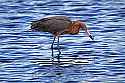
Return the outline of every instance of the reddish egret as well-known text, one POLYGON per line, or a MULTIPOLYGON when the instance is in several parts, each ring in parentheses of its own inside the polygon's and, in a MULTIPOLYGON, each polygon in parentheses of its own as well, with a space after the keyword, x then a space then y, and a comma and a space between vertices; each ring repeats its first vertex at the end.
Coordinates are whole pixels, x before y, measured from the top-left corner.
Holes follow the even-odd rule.
POLYGON ((37 21, 33 21, 31 25, 31 29, 37 31, 49 32, 53 34, 54 38, 51 46, 52 52, 52 58, 53 56, 53 48, 54 42, 57 36, 58 39, 57 44, 58 52, 59 50, 58 58, 59 60, 59 55, 61 54, 59 46, 59 36, 65 34, 72 34, 70 35, 78 34, 80 30, 80 28, 86 32, 84 33, 88 33, 87 34, 92 40, 94 39, 89 32, 84 22, 78 21, 71 21, 68 17, 64 16, 52 16, 54 17, 43 18, 37 21))

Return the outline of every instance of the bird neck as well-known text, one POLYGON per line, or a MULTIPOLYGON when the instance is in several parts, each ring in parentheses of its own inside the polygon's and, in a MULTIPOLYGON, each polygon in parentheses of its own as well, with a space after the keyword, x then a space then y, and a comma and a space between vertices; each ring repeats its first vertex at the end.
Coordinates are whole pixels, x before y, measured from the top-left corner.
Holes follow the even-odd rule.
POLYGON ((80 29, 80 25, 78 21, 73 21, 69 26, 65 32, 67 34, 78 34, 80 29))

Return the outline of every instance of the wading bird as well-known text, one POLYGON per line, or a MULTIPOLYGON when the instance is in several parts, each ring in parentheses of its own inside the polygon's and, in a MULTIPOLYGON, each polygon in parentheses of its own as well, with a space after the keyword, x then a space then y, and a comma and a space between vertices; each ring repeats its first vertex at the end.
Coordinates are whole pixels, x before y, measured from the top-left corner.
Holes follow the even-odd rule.
POLYGON ((58 39, 57 44, 57 48, 59 52, 58 56, 58 60, 59 60, 59 56, 61 53, 59 46, 59 36, 65 34, 72 34, 70 35, 78 34, 80 30, 80 28, 86 32, 84 33, 88 33, 87 34, 92 40, 94 39, 89 32, 84 22, 78 21, 79 20, 75 21, 71 21, 68 17, 64 16, 52 16, 54 17, 50 17, 39 19, 41 20, 33 21, 31 24, 31 30, 37 31, 48 32, 52 33, 54 37, 51 47, 52 51, 52 58, 53 56, 53 48, 54 42, 57 36, 58 39))

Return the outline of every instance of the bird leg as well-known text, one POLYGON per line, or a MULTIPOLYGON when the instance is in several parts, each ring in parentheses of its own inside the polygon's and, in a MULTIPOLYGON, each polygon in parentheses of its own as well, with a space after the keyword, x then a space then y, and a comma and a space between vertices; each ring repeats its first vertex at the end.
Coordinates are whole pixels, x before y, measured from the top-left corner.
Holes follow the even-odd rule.
POLYGON ((59 53, 58 56, 58 62, 60 62, 60 55, 61 53, 59 45, 59 37, 58 35, 57 47, 59 53))
POLYGON ((51 46, 52 54, 52 61, 54 61, 54 57, 53 48, 54 42, 56 38, 56 37, 55 35, 51 46))

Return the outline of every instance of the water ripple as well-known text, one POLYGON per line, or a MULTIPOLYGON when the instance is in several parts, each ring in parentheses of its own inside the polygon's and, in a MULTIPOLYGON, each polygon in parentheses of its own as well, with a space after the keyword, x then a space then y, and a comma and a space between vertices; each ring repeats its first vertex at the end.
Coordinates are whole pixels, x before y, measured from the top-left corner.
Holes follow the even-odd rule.
MULTIPOLYGON (((107 83, 125 83, 125 49, 124 51, 125 45, 125 28, 124 30, 125 24, 125 4, 124 0, 110 1, 105 0, 101 1, 95 0, 48 0, 44 1, 38 0, 2 0, 0 6, 0 19, 1 17, 0 24, 0 82, 2 83, 7 82, 5 83, 15 82, 24 83, 28 82, 52 83, 107 83), (60 37, 60 46, 62 54, 61 55, 61 61, 60 66, 57 62, 57 58, 52 64, 51 57, 51 44, 53 40, 53 36, 49 33, 43 32, 33 32, 29 31, 31 21, 37 20, 46 16, 52 16, 55 15, 64 15, 68 16, 71 20, 78 20, 84 21, 91 32, 94 35, 95 39, 94 41, 90 40, 82 30, 78 35, 64 35, 60 37)), ((54 49, 55 57, 56 57, 58 53, 57 48, 55 43, 54 49)))

